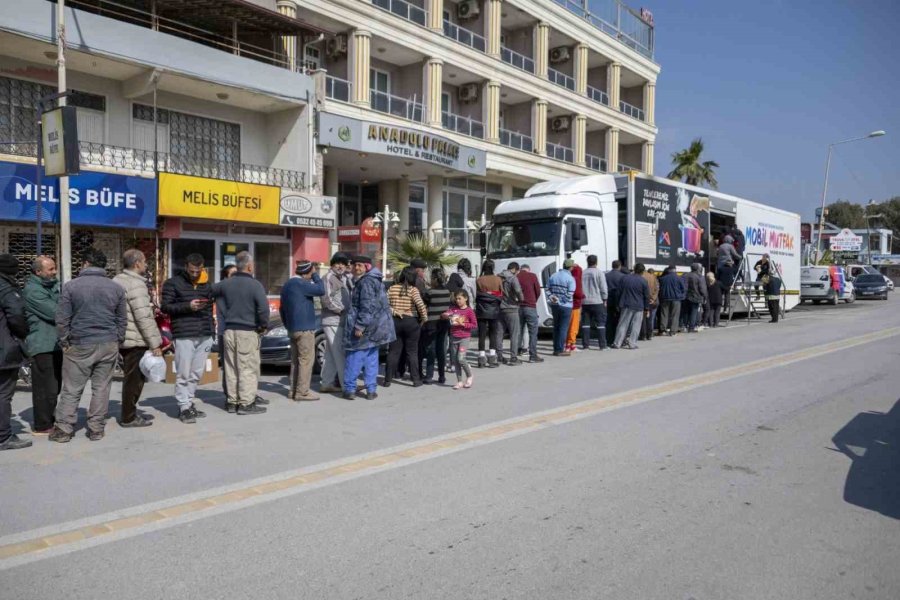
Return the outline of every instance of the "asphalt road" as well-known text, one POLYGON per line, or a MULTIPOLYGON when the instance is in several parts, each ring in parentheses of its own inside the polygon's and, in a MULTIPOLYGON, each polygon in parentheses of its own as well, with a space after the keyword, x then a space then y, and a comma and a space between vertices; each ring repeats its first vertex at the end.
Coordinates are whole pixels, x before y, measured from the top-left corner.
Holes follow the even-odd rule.
MULTIPOLYGON (((267 374, 263 394, 273 400, 266 416, 242 417, 225 414, 215 385, 200 394, 209 416, 190 427, 177 421, 170 386, 148 385, 144 410, 155 417, 155 426, 140 431, 121 430, 111 420, 105 440, 92 444, 82 434, 64 446, 37 439, 33 449, 0 453, 4 492, 0 514, 0 598, 198 598, 639 598, 644 599, 899 598, 900 590, 900 312, 893 294, 889 301, 797 308, 781 324, 742 324, 643 343, 638 351, 585 352, 535 365, 476 372, 473 390, 393 386, 373 402, 325 397, 321 402, 295 404, 283 399, 284 374, 267 374)), ((25 391, 16 395, 14 410, 28 421, 30 397, 25 391)))

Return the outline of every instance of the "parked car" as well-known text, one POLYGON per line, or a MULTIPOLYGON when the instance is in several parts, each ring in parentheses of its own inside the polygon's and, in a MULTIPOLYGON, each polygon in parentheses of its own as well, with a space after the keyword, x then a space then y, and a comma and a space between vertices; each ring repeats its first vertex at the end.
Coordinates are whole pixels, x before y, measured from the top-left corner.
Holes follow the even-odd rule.
MULTIPOLYGON (((823 300, 833 305, 837 304, 839 299, 846 299, 846 295, 839 298, 837 292, 832 288, 830 267, 826 266, 807 266, 801 268, 800 279, 801 283, 800 298, 800 302, 803 303, 809 300, 816 304, 820 304, 823 300)), ((845 278, 845 286, 849 282, 845 278)), ((843 273, 840 267, 838 267, 839 272, 843 273)))
POLYGON ((883 276, 889 292, 895 291, 894 290, 894 283, 892 279, 885 275, 881 275, 883 276))
POLYGON ((876 274, 866 273, 858 276, 854 281, 857 297, 862 299, 866 298, 888 300, 888 288, 881 273, 876 274))
POLYGON ((856 291, 853 282, 848 279, 845 282, 844 288, 844 292, 839 299, 844 301, 848 304, 853 303, 856 299, 856 291))
MULTIPOLYGON (((267 332, 262 337, 260 347, 260 357, 262 365, 279 366, 287 366, 291 365, 290 340, 288 333, 279 315, 275 313, 270 316, 267 332)), ((321 325, 320 315, 317 311, 316 316, 315 359, 314 372, 319 373, 324 362, 326 340, 321 325)), ((213 351, 218 352, 218 346, 214 343, 213 351)))

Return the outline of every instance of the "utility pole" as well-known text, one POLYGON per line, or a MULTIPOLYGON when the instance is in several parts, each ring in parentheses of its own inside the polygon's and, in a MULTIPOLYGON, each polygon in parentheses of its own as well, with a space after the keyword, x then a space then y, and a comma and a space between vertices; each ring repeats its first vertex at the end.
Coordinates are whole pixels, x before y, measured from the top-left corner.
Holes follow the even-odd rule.
MULTIPOLYGON (((60 241, 59 269, 61 282, 72 280, 71 226, 70 221, 70 214, 68 198, 69 194, 69 176, 63 175, 59 179, 60 221, 59 235, 60 241)), ((58 77, 58 90, 60 94, 58 101, 58 106, 65 106, 67 101, 65 93, 67 88, 66 79, 65 52, 66 41, 65 26, 65 0, 57 0, 57 55, 58 77)))

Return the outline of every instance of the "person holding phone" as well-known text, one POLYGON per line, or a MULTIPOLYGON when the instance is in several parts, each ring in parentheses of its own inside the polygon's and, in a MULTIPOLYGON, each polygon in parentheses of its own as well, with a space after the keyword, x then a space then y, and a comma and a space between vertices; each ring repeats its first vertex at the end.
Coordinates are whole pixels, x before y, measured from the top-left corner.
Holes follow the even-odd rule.
POLYGON ((175 354, 174 363, 176 374, 175 395, 179 408, 179 419, 186 424, 195 423, 197 418, 206 417, 205 413, 196 408, 196 389, 205 368, 208 355, 211 350, 215 331, 213 320, 210 283, 208 274, 204 267, 204 257, 195 253, 185 257, 185 266, 163 284, 161 310, 170 315, 172 333, 175 340, 175 354))

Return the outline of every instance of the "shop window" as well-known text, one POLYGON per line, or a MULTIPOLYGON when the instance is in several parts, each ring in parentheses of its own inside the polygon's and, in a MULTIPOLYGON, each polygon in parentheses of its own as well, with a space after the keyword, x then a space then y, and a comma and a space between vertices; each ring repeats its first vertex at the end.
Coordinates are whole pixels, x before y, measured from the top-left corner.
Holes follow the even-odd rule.
POLYGON ((410 207, 409 212, 409 232, 420 232, 424 230, 424 211, 422 208, 414 207, 410 207))
POLYGON ((269 295, 279 295, 284 284, 290 277, 291 256, 289 244, 281 243, 256 242, 254 250, 255 278, 260 281, 269 295))
POLYGON ((378 185, 368 185, 361 188, 361 209, 360 220, 372 217, 383 208, 379 202, 378 185))
POLYGON ((214 240, 207 240, 178 239, 172 241, 171 259, 172 271, 173 275, 184 269, 185 265, 185 258, 189 255, 195 253, 202 255, 204 258, 204 267, 209 277, 211 283, 216 281, 215 264, 216 249, 214 240))

